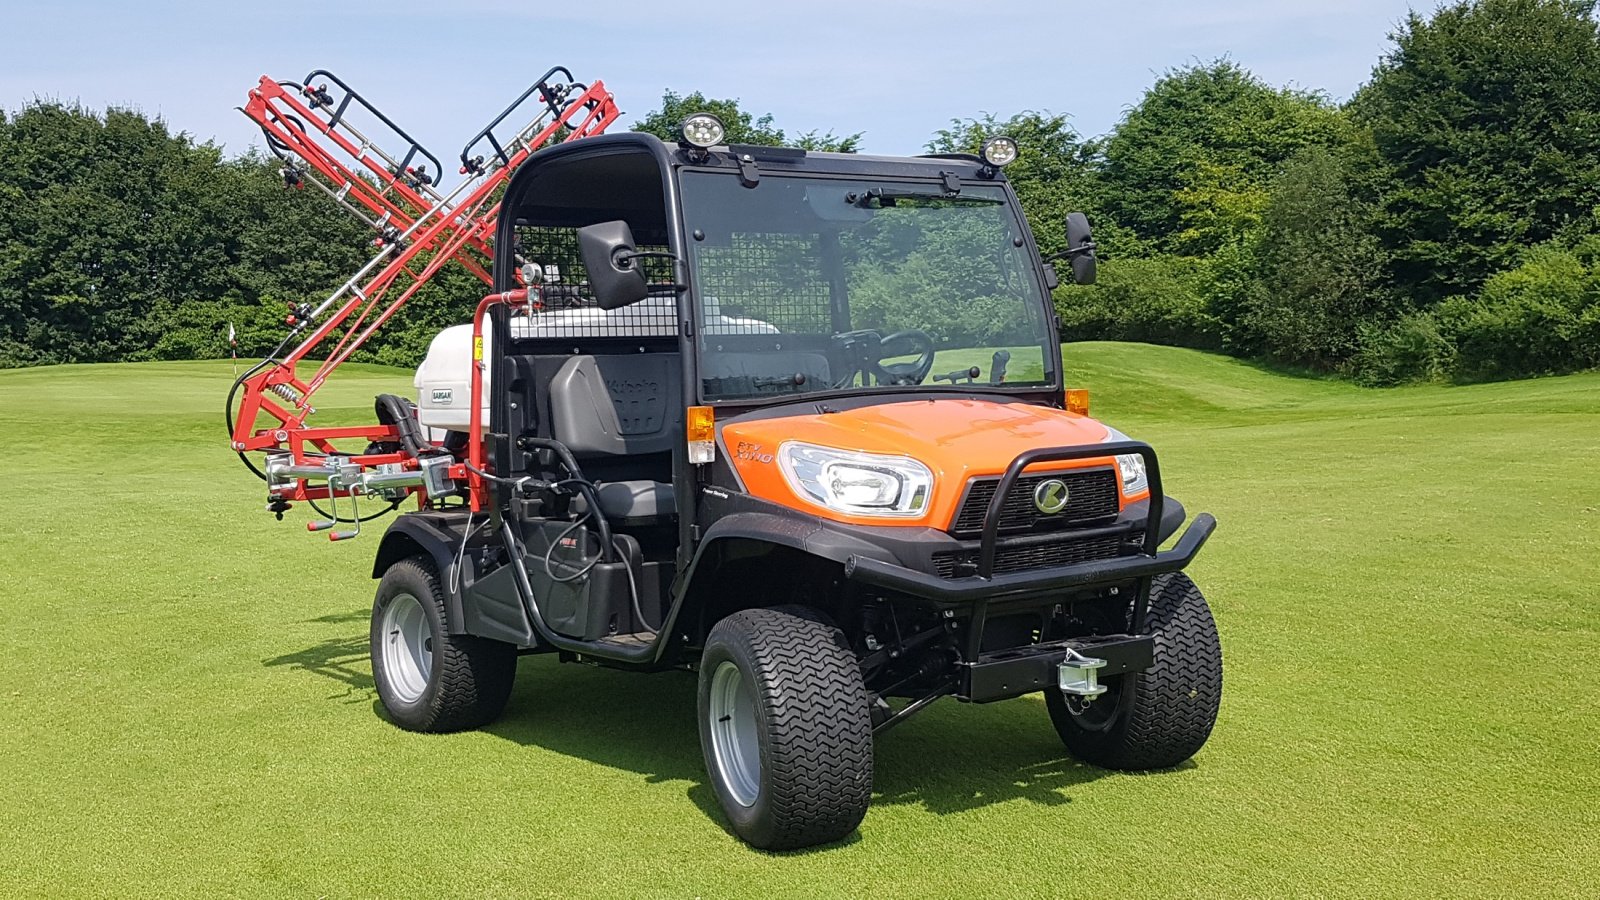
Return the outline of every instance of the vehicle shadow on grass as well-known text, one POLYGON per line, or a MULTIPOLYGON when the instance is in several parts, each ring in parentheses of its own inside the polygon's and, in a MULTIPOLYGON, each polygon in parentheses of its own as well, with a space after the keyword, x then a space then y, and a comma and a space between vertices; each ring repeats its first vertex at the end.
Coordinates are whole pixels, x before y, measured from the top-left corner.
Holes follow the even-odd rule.
POLYGON ((1071 803, 1071 789, 1113 773, 1069 758, 1041 703, 1032 697, 990 704, 965 704, 946 699, 878 738, 875 745, 875 805, 919 805, 936 814, 958 813, 1020 799, 1048 807, 1071 803))
MULTIPOLYGON (((517 686, 504 717, 484 730, 506 739, 644 775, 648 783, 691 781, 690 798, 717 821, 723 820, 713 790, 706 782, 695 715, 697 681, 690 672, 670 672, 652 676, 560 664, 548 656, 521 660, 517 686)), ((1069 789, 1110 773, 1068 758, 1040 703, 1027 699, 988 705, 969 705, 945 700, 880 737, 875 743, 874 805, 919 805, 936 814, 956 813, 1019 799, 1052 806, 1070 803, 1069 789)))
POLYGON ((370 667, 370 642, 368 636, 330 639, 302 650, 265 660, 262 664, 267 667, 289 667, 317 674, 345 685, 346 690, 328 698, 350 703, 357 703, 375 700, 376 694, 370 667))
MULTIPOLYGON (((649 675, 560 663, 552 656, 531 656, 520 659, 516 684, 505 715, 482 731, 525 746, 532 746, 643 776, 646 784, 690 783, 687 797, 726 830, 727 825, 704 771, 695 716, 696 680, 693 673, 678 671, 649 675)), ((1071 803, 1071 789, 1111 773, 1068 758, 1039 701, 1026 699, 974 706, 946 699, 876 739, 873 806, 918 805, 937 815, 958 813, 1021 799, 1049 807, 1071 803)), ((366 636, 327 640, 299 651, 263 661, 265 666, 289 666, 340 682, 349 690, 329 698, 353 702, 375 699, 366 636)))

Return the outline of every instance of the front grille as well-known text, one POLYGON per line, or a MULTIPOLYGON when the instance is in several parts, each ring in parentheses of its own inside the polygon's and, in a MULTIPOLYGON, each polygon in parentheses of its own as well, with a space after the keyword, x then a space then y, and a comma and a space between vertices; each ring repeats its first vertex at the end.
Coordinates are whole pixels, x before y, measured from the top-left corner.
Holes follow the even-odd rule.
MULTIPOLYGON (((1115 517, 1119 511, 1118 477, 1111 467, 1024 475, 1017 479, 1002 508, 999 527, 1002 532, 1095 523, 1115 517), (1033 498, 1034 490, 1041 481, 1052 478, 1062 480, 1068 487, 1068 502, 1064 509, 1052 515, 1045 515, 1036 508, 1033 498)), ((981 532, 990 502, 999 484, 999 477, 972 480, 951 530, 957 534, 981 532)))
MULTIPOLYGON (((1122 555, 1123 542, 1128 538, 1123 534, 1112 534, 1088 539, 1065 537, 1060 540, 1009 547, 997 547, 993 572, 998 574, 1069 565, 1083 562, 1115 558, 1122 555)), ((975 574, 979 556, 978 550, 963 551, 945 551, 934 554, 933 562, 936 573, 941 577, 950 578, 975 574)))

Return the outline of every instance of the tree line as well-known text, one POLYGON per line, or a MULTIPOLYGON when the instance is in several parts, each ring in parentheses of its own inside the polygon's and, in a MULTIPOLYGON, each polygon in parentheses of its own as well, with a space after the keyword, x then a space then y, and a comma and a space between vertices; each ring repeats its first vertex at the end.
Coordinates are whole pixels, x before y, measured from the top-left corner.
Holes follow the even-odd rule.
MULTIPOLYGON (((1600 37, 1593 0, 1465 0, 1401 21, 1367 83, 1342 104, 1317 91, 1271 86, 1229 59, 1195 63, 1162 74, 1108 135, 1084 138, 1065 115, 1034 111, 959 119, 930 137, 929 152, 973 152, 991 135, 1011 135, 1023 150, 1008 172, 1046 255, 1064 250, 1063 214, 1088 211, 1101 249, 1100 282, 1091 288, 1064 287, 1055 295, 1065 338, 1135 340, 1195 347, 1378 384, 1441 379, 1472 381, 1565 372, 1600 366, 1600 37)), ((240 355, 267 352, 281 336, 287 305, 321 299, 371 256, 370 235, 317 192, 286 190, 275 160, 254 152, 231 158, 136 112, 37 102, 0 121, 0 366, 225 355, 228 322, 238 327, 240 355)), ((480 288, 463 270, 450 266, 371 343, 363 359, 414 365, 437 329, 468 317, 480 288)), ((672 92, 634 127, 670 138, 686 113, 708 109, 724 118, 732 141, 853 152, 863 135, 785 131, 731 101, 672 92)))
POLYGON ((1337 105, 1320 92, 1273 87, 1228 60, 1191 65, 1162 75, 1108 136, 1085 141, 1063 117, 1029 112, 955 122, 929 145, 934 150, 972 150, 988 135, 1009 132, 1023 141, 1023 156, 1008 170, 1046 248, 1061 240, 1060 212, 1083 207, 1096 223, 1103 261, 1097 287, 1057 292, 1066 338, 1139 340, 1222 351, 1304 370, 1340 373, 1374 385, 1441 379, 1475 381, 1567 372, 1600 366, 1600 42, 1591 0, 1469 0, 1405 18, 1366 84, 1347 102, 1337 105))

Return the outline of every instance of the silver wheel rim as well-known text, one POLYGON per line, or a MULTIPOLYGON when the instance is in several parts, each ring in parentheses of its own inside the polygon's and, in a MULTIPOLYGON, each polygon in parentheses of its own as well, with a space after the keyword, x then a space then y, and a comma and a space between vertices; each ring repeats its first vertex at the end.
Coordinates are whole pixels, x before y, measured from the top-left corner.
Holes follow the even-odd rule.
POLYGON ((398 699, 406 703, 416 702, 427 689, 433 665, 432 637, 421 602, 408 592, 396 595, 387 605, 382 616, 383 651, 381 664, 388 684, 398 699))
POLYGON ((713 673, 708 708, 710 734, 717 775, 728 794, 743 807, 753 806, 759 793, 762 770, 754 696, 747 681, 734 663, 725 661, 713 673))

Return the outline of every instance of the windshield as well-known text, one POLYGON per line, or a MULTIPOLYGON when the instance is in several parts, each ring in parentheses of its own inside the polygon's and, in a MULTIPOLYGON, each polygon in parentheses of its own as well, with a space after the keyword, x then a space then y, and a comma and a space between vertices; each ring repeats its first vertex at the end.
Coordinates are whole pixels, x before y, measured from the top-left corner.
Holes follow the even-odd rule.
POLYGON ((703 394, 708 401, 827 391, 1041 386, 1054 384, 1045 298, 1029 257, 1020 224, 1000 185, 966 183, 956 197, 945 197, 939 182, 781 177, 764 173, 757 187, 746 188, 731 174, 692 172, 683 176, 682 203, 700 309, 697 333, 703 394))

